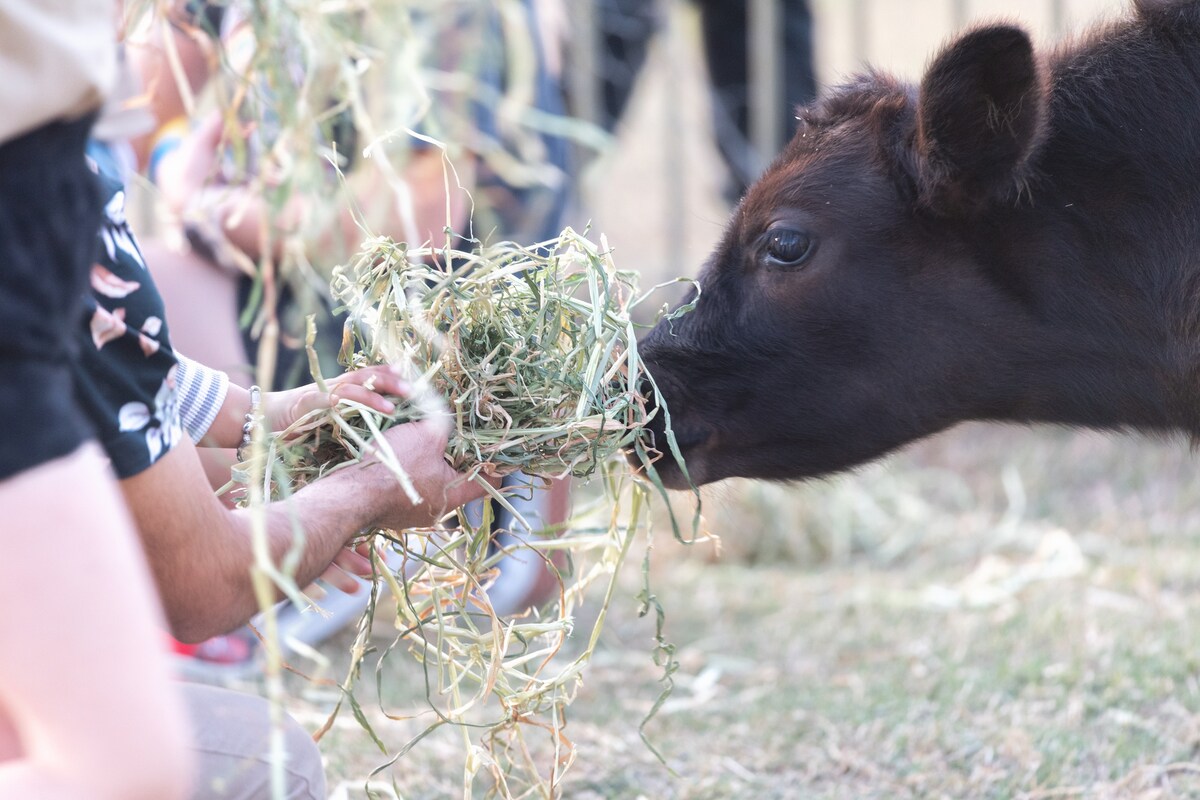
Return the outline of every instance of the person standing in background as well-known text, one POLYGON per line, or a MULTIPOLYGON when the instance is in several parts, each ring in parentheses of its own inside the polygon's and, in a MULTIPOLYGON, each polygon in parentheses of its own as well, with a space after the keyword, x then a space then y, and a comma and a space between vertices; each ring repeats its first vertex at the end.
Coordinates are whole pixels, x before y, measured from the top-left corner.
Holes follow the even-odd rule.
MULTIPOLYGON (((725 199, 734 204, 775 153, 755 153, 750 134, 750 3, 743 0, 692 0, 700 15, 702 39, 712 106, 712 125, 715 142, 729 173, 725 199)), ((594 0, 596 22, 601 26, 598 72, 601 125, 611 132, 622 118, 647 55, 648 44, 660 26, 659 4, 650 0, 594 0)), ((782 59, 779 104, 786 112, 779 115, 778 142, 789 142, 797 127, 794 110, 815 100, 817 92, 814 63, 813 22, 808 0, 778 0, 779 49, 782 59)))

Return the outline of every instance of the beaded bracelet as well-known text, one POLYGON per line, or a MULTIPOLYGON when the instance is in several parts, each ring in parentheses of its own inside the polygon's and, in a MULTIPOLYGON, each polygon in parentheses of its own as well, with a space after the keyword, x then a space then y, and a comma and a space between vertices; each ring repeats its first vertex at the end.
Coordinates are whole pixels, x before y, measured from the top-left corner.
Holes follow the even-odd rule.
POLYGON ((261 421, 260 409, 261 399, 261 390, 259 386, 254 385, 249 388, 250 396, 250 409, 245 415, 245 421, 243 425, 243 435, 241 443, 238 448, 238 461, 245 461, 246 451, 251 442, 254 427, 261 421))

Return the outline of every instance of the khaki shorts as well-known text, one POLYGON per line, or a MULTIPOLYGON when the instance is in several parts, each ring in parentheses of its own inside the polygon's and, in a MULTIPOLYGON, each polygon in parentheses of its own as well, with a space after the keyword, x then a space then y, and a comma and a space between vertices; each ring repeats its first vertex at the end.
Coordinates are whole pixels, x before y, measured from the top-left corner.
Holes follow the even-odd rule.
MULTIPOLYGON (((184 683, 182 689, 188 707, 197 769, 190 800, 271 800, 269 703, 261 697, 200 684, 184 683)), ((289 800, 326 800, 325 774, 320 754, 310 735, 288 716, 284 725, 285 765, 285 789, 283 797, 289 800)))

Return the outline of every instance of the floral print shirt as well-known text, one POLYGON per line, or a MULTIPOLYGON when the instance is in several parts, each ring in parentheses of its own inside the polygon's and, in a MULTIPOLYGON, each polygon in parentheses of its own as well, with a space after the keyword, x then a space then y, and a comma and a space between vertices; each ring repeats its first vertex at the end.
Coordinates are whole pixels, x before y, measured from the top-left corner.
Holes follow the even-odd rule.
POLYGON ((170 344, 162 301, 125 219, 125 189, 103 145, 90 145, 89 164, 98 175, 106 202, 95 259, 90 272, 90 292, 86 298, 78 356, 76 361, 78 401, 88 415, 119 479, 140 473, 171 449, 182 437, 176 378, 178 359, 170 344))

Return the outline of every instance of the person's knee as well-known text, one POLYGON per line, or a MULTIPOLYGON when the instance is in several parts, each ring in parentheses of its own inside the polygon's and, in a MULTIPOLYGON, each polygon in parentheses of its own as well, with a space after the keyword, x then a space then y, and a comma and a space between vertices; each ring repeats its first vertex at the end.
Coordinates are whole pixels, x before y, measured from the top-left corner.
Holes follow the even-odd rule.
MULTIPOLYGON (((199 768, 191 800, 252 800, 256 798, 277 796, 272 789, 273 743, 270 704, 261 697, 195 684, 184 684, 184 693, 190 707, 199 768)), ((282 796, 288 800, 326 800, 326 783, 320 753, 310 735, 292 717, 285 715, 281 727, 284 751, 282 796)))
POLYGON ((319 749, 309 733, 305 730, 291 717, 287 715, 284 727, 286 754, 286 775, 287 787, 284 796, 289 800, 326 800, 326 786, 324 769, 319 749))

